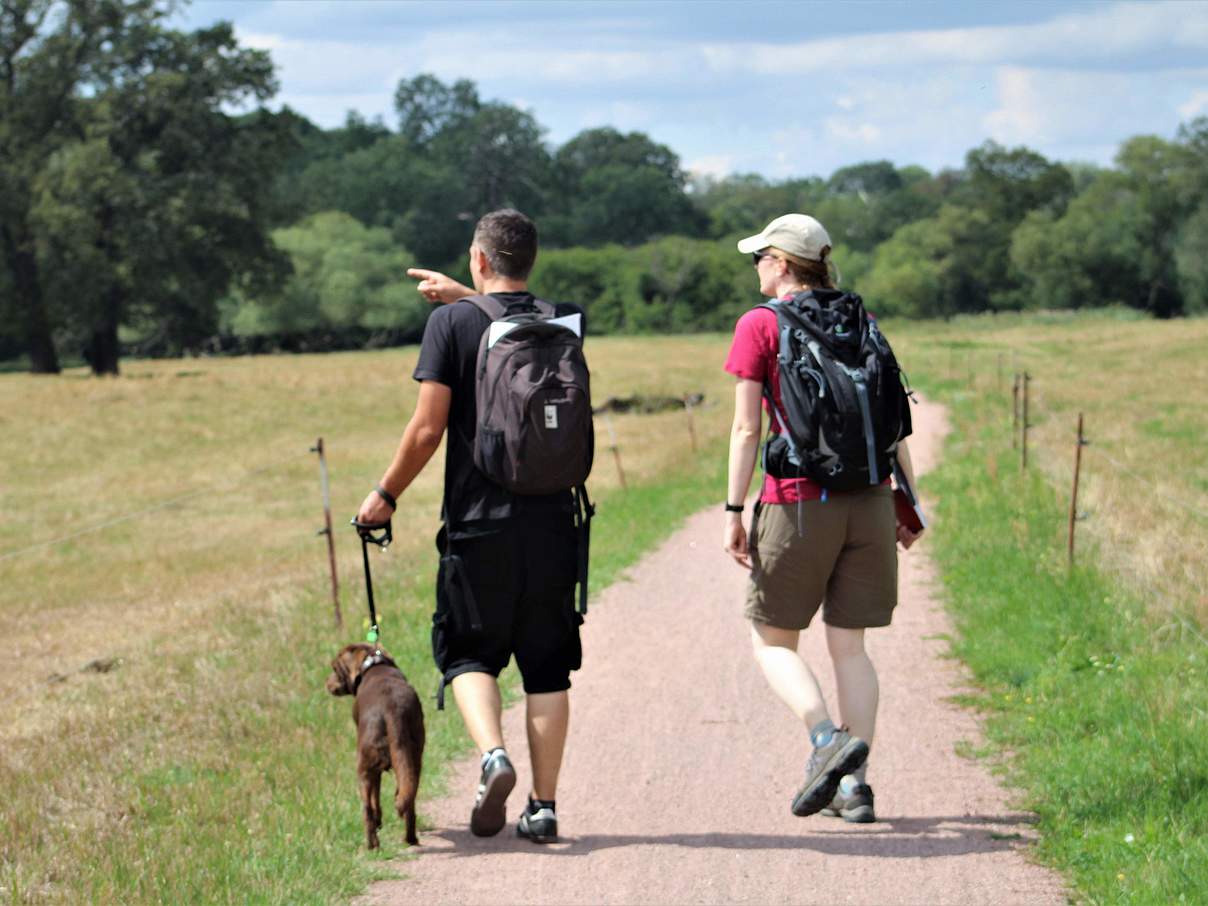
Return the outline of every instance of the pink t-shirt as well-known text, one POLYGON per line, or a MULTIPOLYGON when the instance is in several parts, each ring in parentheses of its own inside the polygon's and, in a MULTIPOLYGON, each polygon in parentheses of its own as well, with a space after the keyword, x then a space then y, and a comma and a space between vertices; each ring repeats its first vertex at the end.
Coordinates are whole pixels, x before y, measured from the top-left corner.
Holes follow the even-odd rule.
MULTIPOLYGON (((737 377, 765 384, 770 379, 773 397, 779 406, 783 405, 781 396, 777 363, 779 345, 776 314, 766 308, 753 308, 738 319, 732 344, 724 368, 737 377)), ((766 504, 789 504, 804 500, 821 499, 822 487, 808 478, 783 479, 766 476, 759 499, 766 504)), ((771 413, 766 397, 762 404, 770 419, 771 413)))

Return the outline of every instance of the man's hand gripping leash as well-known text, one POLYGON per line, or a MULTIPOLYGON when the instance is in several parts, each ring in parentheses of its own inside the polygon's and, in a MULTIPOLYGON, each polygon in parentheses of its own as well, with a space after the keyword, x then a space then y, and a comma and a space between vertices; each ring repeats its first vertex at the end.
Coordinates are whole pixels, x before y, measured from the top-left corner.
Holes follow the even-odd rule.
POLYGON ((384 550, 392 543, 392 527, 389 519, 384 523, 373 524, 361 523, 354 517, 350 522, 356 529, 361 539, 369 612, 369 628, 366 641, 377 646, 379 639, 379 626, 374 599, 368 550, 371 543, 384 550))

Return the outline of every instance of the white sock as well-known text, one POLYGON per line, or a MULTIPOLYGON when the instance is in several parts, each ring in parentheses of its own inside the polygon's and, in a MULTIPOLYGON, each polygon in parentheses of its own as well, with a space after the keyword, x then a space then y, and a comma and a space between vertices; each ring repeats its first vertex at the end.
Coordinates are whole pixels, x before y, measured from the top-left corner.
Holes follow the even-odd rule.
POLYGON ((857 786, 866 783, 866 773, 867 765, 865 764, 854 772, 846 775, 841 779, 839 789, 841 794, 845 796, 851 795, 857 786))

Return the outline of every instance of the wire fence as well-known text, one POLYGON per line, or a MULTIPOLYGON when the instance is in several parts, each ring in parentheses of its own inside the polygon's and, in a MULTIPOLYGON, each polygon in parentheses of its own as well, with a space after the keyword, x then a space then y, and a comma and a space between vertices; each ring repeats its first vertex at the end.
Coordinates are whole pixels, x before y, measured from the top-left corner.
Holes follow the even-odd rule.
MULTIPOLYGON (((1164 509, 1188 514, 1200 520, 1208 520, 1208 512, 1203 507, 1155 488, 1153 479, 1105 450, 1102 443, 1094 440, 1093 424, 1089 429, 1090 439, 1084 433, 1084 413, 1078 412, 1076 430, 1071 431, 1067 439, 1056 437, 1056 432, 1065 433, 1057 421, 1050 418, 1045 426, 1042 445, 1046 453, 1044 467, 1052 478, 1070 482, 1070 510, 1068 534, 1069 567, 1073 567, 1076 526, 1091 515, 1078 509, 1080 479, 1091 478, 1115 483, 1132 482, 1136 494, 1144 496, 1147 501, 1159 501, 1164 509), (1069 461, 1055 452, 1068 442, 1075 450, 1069 461)), ((1029 432, 1035 447, 1037 426, 1028 414, 1039 416, 1036 398, 1031 396, 1034 377, 1026 372, 1017 372, 1010 396, 1013 452, 1019 457, 1021 471, 1028 469, 1029 432)), ((1208 646, 1208 641, 1197 622, 1189 618, 1178 603, 1170 600, 1160 611, 1188 633, 1208 646)), ((1128 564, 1126 554, 1120 558, 1125 573, 1146 592, 1158 591, 1157 587, 1134 564, 1128 564)))
MULTIPOLYGON (((1187 502, 1171 496, 1153 488, 1150 483, 1145 492, 1202 519, 1208 520, 1208 511, 1192 505, 1187 502)), ((1088 448, 1092 456, 1102 458, 1117 469, 1118 473, 1142 482, 1147 480, 1133 469, 1112 456, 1097 445, 1093 445, 1088 448)))
POLYGON ((204 496, 211 496, 243 489, 253 479, 268 473, 281 470, 285 465, 312 454, 309 450, 278 459, 273 463, 247 472, 233 481, 209 485, 158 502, 150 505, 97 523, 55 538, 40 541, 0 553, 0 562, 38 550, 63 544, 110 528, 117 525, 139 519, 188 502, 204 496))

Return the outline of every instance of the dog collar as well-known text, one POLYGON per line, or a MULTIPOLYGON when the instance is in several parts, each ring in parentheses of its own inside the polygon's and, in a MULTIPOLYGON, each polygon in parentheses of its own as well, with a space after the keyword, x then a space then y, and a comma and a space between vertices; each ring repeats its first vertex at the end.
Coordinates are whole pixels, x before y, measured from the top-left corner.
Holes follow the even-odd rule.
POLYGON ((354 697, 367 671, 373 667, 380 665, 396 666, 394 662, 380 651, 376 651, 371 655, 367 656, 361 664, 361 668, 353 684, 352 692, 354 697))

